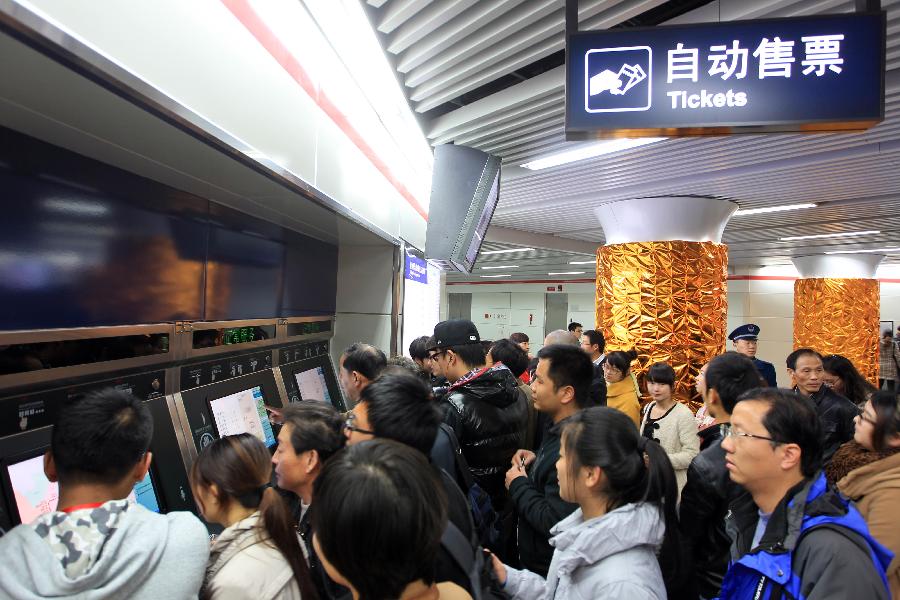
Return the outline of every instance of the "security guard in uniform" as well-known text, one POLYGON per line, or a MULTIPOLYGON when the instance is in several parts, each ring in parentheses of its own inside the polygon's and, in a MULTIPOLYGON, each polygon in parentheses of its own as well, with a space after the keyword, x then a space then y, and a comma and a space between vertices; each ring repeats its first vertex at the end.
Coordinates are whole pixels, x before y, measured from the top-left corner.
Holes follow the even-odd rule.
POLYGON ((733 342, 735 351, 748 356, 753 362, 757 369, 770 387, 777 387, 776 376, 776 372, 774 366, 770 363, 756 358, 757 347, 758 343, 758 335, 761 329, 755 324, 746 324, 738 327, 729 334, 728 339, 733 342))

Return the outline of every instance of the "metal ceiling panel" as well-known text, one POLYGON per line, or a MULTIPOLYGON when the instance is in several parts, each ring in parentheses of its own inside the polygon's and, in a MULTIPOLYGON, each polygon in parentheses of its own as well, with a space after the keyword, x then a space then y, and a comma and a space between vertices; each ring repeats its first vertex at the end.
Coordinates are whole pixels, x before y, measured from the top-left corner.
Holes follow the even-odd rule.
MULTIPOLYGON (((386 50, 391 54, 411 105, 423 116, 423 129, 432 144, 459 143, 502 156, 504 163, 500 200, 491 225, 511 231, 603 244, 604 236, 593 210, 598 204, 636 197, 695 194, 718 196, 734 200, 744 209, 809 202, 820 206, 799 211, 732 217, 724 233, 732 264, 757 265, 785 263, 789 257, 834 249, 900 245, 900 157, 900 0, 881 0, 887 15, 887 59, 885 121, 867 132, 850 134, 774 134, 672 139, 643 147, 540 171, 520 169, 522 163, 582 144, 564 140, 564 67, 532 69, 536 62, 564 48, 564 0, 504 0, 415 2, 388 0, 378 13, 393 16, 391 32, 383 38, 386 50), (878 229, 882 233, 860 238, 779 241, 780 237, 878 229), (432 117, 424 113, 448 102, 457 107, 432 117)), ((856 0, 716 0, 672 19, 671 24, 853 12, 856 0)), ((666 4, 656 0, 580 0, 579 25, 582 30, 631 25, 628 21, 666 4)), ((555 259, 562 266, 567 254, 556 256, 521 256, 518 273, 540 273, 555 259)), ((507 260, 509 255, 486 255, 477 265, 507 260)))

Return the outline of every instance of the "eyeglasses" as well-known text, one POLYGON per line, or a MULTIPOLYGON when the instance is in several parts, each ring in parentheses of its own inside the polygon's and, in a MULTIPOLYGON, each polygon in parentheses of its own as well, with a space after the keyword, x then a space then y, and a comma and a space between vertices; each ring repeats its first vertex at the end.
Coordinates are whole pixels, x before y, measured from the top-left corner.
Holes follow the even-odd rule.
POLYGON ((747 433, 738 430, 733 427, 724 428, 723 437, 740 438, 748 438, 764 440, 772 443, 778 445, 785 443, 770 437, 747 433))
POLYGON ((860 420, 871 424, 876 426, 877 420, 869 417, 865 413, 865 409, 863 408, 858 410, 858 414, 857 415, 860 420))
POLYGON ((356 414, 350 413, 344 423, 344 430, 351 431, 363 434, 373 435, 374 436, 376 435, 374 431, 364 429, 357 427, 353 424, 356 418, 356 414))

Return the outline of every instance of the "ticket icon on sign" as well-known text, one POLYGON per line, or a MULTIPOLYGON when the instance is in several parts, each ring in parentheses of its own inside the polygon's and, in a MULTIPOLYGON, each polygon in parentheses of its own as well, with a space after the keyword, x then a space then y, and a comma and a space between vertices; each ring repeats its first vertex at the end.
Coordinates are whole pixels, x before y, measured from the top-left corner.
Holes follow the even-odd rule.
POLYGON ((652 77, 652 49, 647 46, 603 48, 588 50, 585 54, 585 110, 592 113, 607 112, 646 111, 651 107, 652 77))

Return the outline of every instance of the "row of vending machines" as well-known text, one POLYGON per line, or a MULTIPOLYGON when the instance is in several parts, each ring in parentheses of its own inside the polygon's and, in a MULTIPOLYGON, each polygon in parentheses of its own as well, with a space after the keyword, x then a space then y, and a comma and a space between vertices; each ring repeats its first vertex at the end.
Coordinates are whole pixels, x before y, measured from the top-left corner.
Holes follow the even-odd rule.
POLYGON ((344 412, 347 408, 329 351, 333 328, 333 317, 308 317, 304 318, 206 323, 180 323, 146 326, 28 332, 0 334, 0 533, 56 508, 57 486, 44 476, 44 455, 49 448, 54 418, 60 407, 81 395, 110 386, 128 390, 146 403, 155 423, 150 450, 154 456, 147 477, 134 488, 131 499, 156 512, 197 511, 187 476, 198 452, 221 436, 251 432, 273 450, 277 437, 267 413, 293 402, 312 401, 329 403, 344 412))

